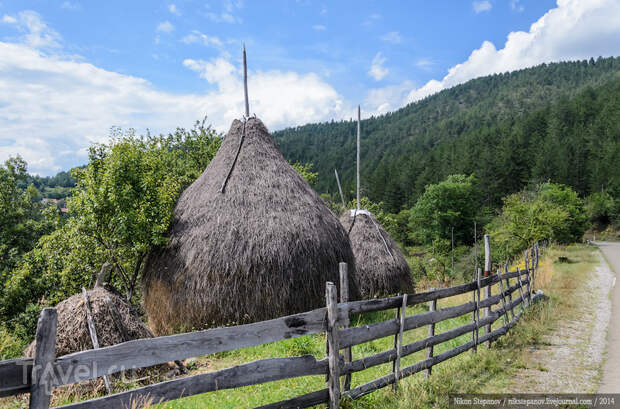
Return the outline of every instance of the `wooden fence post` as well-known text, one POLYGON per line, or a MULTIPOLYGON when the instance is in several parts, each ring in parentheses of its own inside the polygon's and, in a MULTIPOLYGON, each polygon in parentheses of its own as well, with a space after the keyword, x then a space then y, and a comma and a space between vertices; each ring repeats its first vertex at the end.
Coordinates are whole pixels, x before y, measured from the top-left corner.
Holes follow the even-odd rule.
POLYGON ((53 387, 52 384, 54 373, 52 366, 55 358, 55 351, 57 327, 57 312, 55 308, 44 308, 41 312, 37 325, 34 364, 32 371, 32 382, 29 407, 31 409, 48 409, 50 404, 51 396, 53 387))
POLYGON ((402 305, 400 309, 399 326, 399 330, 397 343, 396 348, 396 357, 394 374, 395 378, 395 381, 393 385, 393 389, 395 392, 398 388, 398 384, 400 377, 400 363, 402 351, 402 343, 404 328, 406 313, 407 299, 408 295, 405 293, 402 300, 402 305))
POLYGON ((473 296, 473 301, 475 304, 475 309, 472 313, 472 320, 475 325, 475 327, 472 333, 472 341, 474 344, 472 351, 475 353, 477 352, 477 348, 479 335, 479 328, 478 324, 479 320, 479 314, 480 306, 479 308, 480 295, 481 269, 479 268, 475 271, 475 275, 474 279, 477 284, 476 289, 472 292, 473 296))
MULTIPOLYGON (((435 336, 435 323, 430 323, 428 330, 428 338, 435 336)), ((426 347, 426 358, 427 360, 433 357, 433 345, 426 347)), ((429 306, 429 311, 431 312, 436 311, 437 303, 437 299, 430 301, 429 306)), ((432 367, 426 368, 426 378, 430 377, 432 372, 432 367)), ((431 290, 436 290, 436 287, 431 290)))
POLYGON ((497 275, 500 289, 500 293, 501 297, 500 298, 504 312, 503 317, 504 315, 504 325, 508 324, 510 320, 509 318, 506 300, 506 294, 501 277, 501 270, 497 268, 497 275))
MULTIPOLYGON (((511 306, 510 310, 511 314, 511 319, 513 320, 515 319, 514 308, 512 305, 513 298, 512 297, 512 293, 508 293, 508 301, 511 306)), ((510 279, 506 277, 505 281, 506 285, 506 289, 510 289, 510 279)), ((505 274, 509 273, 509 268, 508 264, 505 264, 504 269, 505 274)))
MULTIPOLYGON (((394 335, 393 346, 394 350, 397 351, 396 356, 392 362, 392 371, 395 375, 397 371, 396 368, 398 357, 398 344, 399 332, 398 332, 394 335)), ((396 322, 400 322, 401 311, 402 303, 398 306, 396 310, 395 319, 396 322)), ((396 391, 397 386, 394 383, 392 386, 393 391, 396 391)), ((401 297, 401 293, 398 293, 397 297, 401 297)))
POLYGON ((528 308, 531 303, 531 283, 530 264, 529 253, 530 249, 525 250, 525 267, 526 271, 525 272, 527 281, 526 288, 526 294, 528 301, 528 308))
POLYGON ((518 277, 519 283, 519 291, 521 299, 522 300, 520 304, 522 313, 524 313, 525 309, 526 298, 525 298, 523 289, 522 278, 520 267, 517 266, 518 277))
MULTIPOLYGON (((340 302, 344 303, 348 302, 349 292, 348 271, 348 267, 347 263, 342 262, 339 264, 340 282, 340 302)), ((352 374, 348 374, 344 376, 342 388, 343 391, 347 391, 350 390, 351 380, 352 374)), ((351 346, 343 350, 344 356, 344 363, 346 364, 352 362, 352 353, 351 346)))
MULTIPOLYGON (((99 349, 99 344, 95 326, 90 307, 89 298, 86 289, 82 286, 82 295, 84 300, 87 319, 87 323, 91 340, 93 345, 93 349, 99 349)), ((107 375, 104 375, 103 377, 106 390, 108 394, 112 393, 109 380, 107 375)))
POLYGON ((327 342, 329 349, 328 357, 329 371, 328 387, 330 400, 329 409, 336 409, 339 407, 340 395, 340 378, 339 376, 340 370, 338 332, 337 324, 338 318, 337 291, 336 286, 331 282, 326 282, 326 289, 327 319, 327 342))
MULTIPOLYGON (((486 277, 490 276, 491 266, 491 258, 490 239, 488 234, 484 234, 485 256, 485 267, 484 276, 486 277)), ((491 286, 490 284, 485 287, 485 299, 490 298, 492 294, 491 286)), ((485 318, 491 315, 491 306, 485 308, 485 312, 484 314, 485 318)), ((491 324, 487 324, 485 327, 485 336, 491 332, 491 324)), ((490 349, 491 345, 491 340, 487 341, 487 345, 490 349)))

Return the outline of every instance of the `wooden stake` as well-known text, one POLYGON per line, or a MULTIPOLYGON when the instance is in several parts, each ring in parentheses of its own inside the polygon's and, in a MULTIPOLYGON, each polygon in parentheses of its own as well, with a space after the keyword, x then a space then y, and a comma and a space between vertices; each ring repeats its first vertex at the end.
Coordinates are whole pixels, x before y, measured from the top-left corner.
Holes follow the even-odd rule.
MULTIPOLYGON (((484 276, 487 277, 490 275, 491 267, 491 259, 490 238, 488 234, 484 234, 485 258, 484 276)), ((485 288, 485 299, 491 298, 492 292, 491 285, 487 285, 485 288)), ((491 315, 491 306, 485 308, 484 316, 485 318, 491 315)), ((487 324, 485 327, 485 335, 491 333, 491 324, 487 324)), ((492 342, 489 340, 486 345, 490 348, 492 342)))
MULTIPOLYGON (((393 346, 394 350, 397 351, 398 349, 398 344, 399 332, 398 332, 394 335, 393 346)), ((401 310, 402 304, 397 307, 395 317, 395 322, 399 322, 401 314, 401 310)), ((392 371, 396 376, 396 370, 397 360, 398 356, 396 356, 392 362, 392 371)), ((395 384, 392 384, 392 388, 395 392, 397 388, 395 384)), ((402 294, 398 293, 397 297, 400 297, 401 295, 402 294)))
POLYGON ((330 409, 338 409, 340 398, 340 380, 339 375, 340 371, 339 360, 339 350, 337 322, 338 318, 337 291, 336 286, 331 282, 326 282, 326 300, 328 317, 327 318, 327 343, 329 347, 328 361, 329 367, 329 377, 327 387, 329 391, 330 403, 329 405, 330 409))
POLYGON ((243 44, 243 69, 244 85, 245 107, 245 114, 246 118, 249 118, 249 100, 248 96, 247 75, 247 62, 245 44, 243 44))
POLYGON ((517 267, 518 276, 519 284, 519 290, 522 301, 520 304, 522 313, 526 312, 525 311, 526 298, 525 298, 523 289, 522 278, 520 267, 517 267))
POLYGON ((53 308, 46 308, 42 310, 37 324, 34 363, 32 371, 32 382, 29 407, 31 409, 48 409, 50 404, 52 391, 53 388, 52 383, 54 374, 52 364, 55 358, 55 351, 57 327, 57 311, 53 308))
MULTIPOLYGON (((431 323, 428 328, 428 338, 435 336, 435 323, 431 323)), ((433 345, 426 348, 426 358, 427 360, 433 357, 433 345)), ((430 301, 429 306, 429 311, 431 312, 436 311, 437 303, 437 299, 430 301)), ((432 366, 426 369, 426 378, 430 377, 432 370, 432 366)), ((436 290, 436 288, 433 288, 432 291, 436 290)))
POLYGON ((395 392, 398 388, 398 385, 401 374, 400 373, 400 364, 402 352, 402 344, 405 321, 406 313, 407 299, 408 295, 406 293, 403 295, 403 299, 400 314, 400 321, 399 323, 400 327, 396 351, 397 355, 395 369, 395 377, 394 388, 395 392))
POLYGON ((338 173, 336 169, 334 169, 335 175, 337 182, 339 192, 342 204, 344 211, 348 210, 347 209, 344 198, 338 173))
POLYGON ((360 203, 361 199, 360 194, 360 155, 361 121, 361 110, 359 104, 358 106, 357 132, 357 160, 356 164, 357 186, 356 196, 357 202, 357 210, 361 210, 360 203))
MULTIPOLYGON (((99 349, 98 339, 95 326, 90 307, 88 295, 86 289, 82 286, 82 293, 85 305, 86 312, 87 318, 87 322, 91 340, 93 345, 93 349, 99 349)), ((103 376, 105 386, 108 394, 112 393, 109 381, 107 374, 103 376)))
MULTIPOLYGON (((348 267, 347 263, 343 262, 339 263, 340 283, 340 303, 345 303, 349 301, 349 297, 348 267)), ((343 349, 344 357, 344 361, 345 365, 348 363, 352 362, 352 352, 351 347, 343 349)), ((350 390, 351 380, 351 374, 344 375, 342 390, 346 391, 350 390)))
MULTIPOLYGON (((511 319, 514 320, 515 318, 514 308, 512 305, 513 298, 512 297, 512 293, 508 293, 508 301, 511 306, 510 313, 511 311, 511 319)), ((511 279, 507 278, 505 280, 507 290, 509 287, 510 289, 510 280, 511 279)), ((507 274, 509 272, 509 268, 508 264, 505 264, 504 268, 504 272, 507 274)))

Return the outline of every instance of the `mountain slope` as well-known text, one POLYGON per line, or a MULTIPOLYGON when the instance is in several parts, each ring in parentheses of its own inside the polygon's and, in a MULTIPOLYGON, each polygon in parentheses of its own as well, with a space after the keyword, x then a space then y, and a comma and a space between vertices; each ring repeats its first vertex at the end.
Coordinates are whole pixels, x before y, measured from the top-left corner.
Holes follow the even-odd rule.
MULTIPOLYGON (((549 179, 570 185, 583 194, 618 183, 618 172, 612 164, 620 159, 620 58, 601 58, 587 61, 545 64, 532 68, 475 79, 432 96, 394 112, 362 121, 362 176, 364 192, 373 200, 383 200, 389 210, 395 211, 414 202, 428 183, 436 183, 452 173, 475 173, 481 183, 487 204, 495 207, 505 194, 520 190, 526 183, 549 179)), ((349 199, 354 187, 356 124, 352 121, 328 122, 275 131, 274 136, 286 158, 291 161, 312 162, 319 173, 317 188, 320 192, 337 192, 332 170, 337 167, 349 199)))

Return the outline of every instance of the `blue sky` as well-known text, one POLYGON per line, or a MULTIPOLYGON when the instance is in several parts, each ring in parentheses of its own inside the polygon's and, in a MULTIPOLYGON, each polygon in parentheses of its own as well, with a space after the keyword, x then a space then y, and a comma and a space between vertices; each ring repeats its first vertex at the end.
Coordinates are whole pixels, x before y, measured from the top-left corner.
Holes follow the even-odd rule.
POLYGON ((105 142, 111 126, 132 127, 142 134, 147 127, 156 132, 167 132, 178 126, 187 127, 206 114, 217 130, 226 131, 232 119, 241 115, 243 107, 240 74, 241 43, 248 48, 250 107, 273 130, 310 122, 353 117, 354 107, 361 103, 364 116, 391 111, 438 91, 479 76, 527 67, 545 62, 620 54, 620 3, 616 0, 482 0, 392 2, 388 1, 251 1, 247 0, 187 1, 86 1, 0 0, 0 161, 20 153, 29 163, 31 172, 47 175, 87 162, 87 147, 94 142, 105 142))

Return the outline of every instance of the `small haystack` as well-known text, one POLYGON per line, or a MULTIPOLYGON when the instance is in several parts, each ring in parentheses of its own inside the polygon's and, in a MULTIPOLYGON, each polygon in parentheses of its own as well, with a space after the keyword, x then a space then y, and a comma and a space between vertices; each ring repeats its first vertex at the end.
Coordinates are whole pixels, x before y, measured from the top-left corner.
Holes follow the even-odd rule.
MULTIPOLYGON (((234 121, 218 152, 204 172, 181 196, 176 206, 168 246, 154 251, 148 256, 143 277, 144 306, 152 329, 158 334, 238 323, 252 322, 305 311, 325 306, 325 281, 338 282, 338 264, 343 261, 349 263, 349 278, 355 275, 354 258, 346 231, 320 197, 283 157, 260 119, 250 118, 245 122, 234 121)), ((358 294, 354 279, 350 279, 351 299, 358 294)))
POLYGON ((360 292, 364 298, 380 297, 398 293, 412 293, 414 288, 411 276, 410 268, 399 247, 380 224, 372 213, 366 210, 350 210, 339 219, 348 232, 356 262, 356 275, 360 292))
MULTIPOLYGON (((116 292, 111 288, 98 287, 87 292, 100 347, 110 346, 135 339, 153 337, 152 333, 121 295, 116 292)), ((80 351, 93 349, 93 345, 89 334, 85 304, 82 293, 78 293, 59 303, 56 307, 58 314, 58 320, 56 346, 56 357, 80 351)), ((28 357, 34 357, 35 341, 33 341, 24 353, 28 357)))

